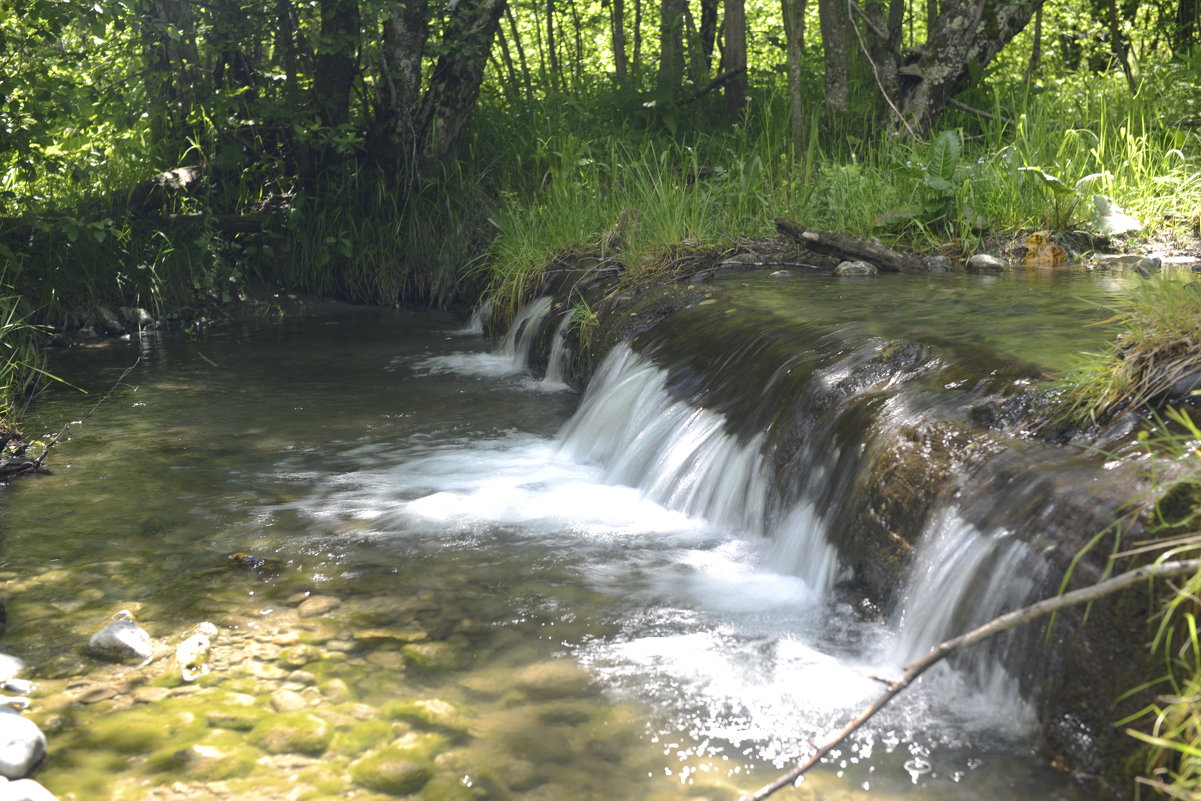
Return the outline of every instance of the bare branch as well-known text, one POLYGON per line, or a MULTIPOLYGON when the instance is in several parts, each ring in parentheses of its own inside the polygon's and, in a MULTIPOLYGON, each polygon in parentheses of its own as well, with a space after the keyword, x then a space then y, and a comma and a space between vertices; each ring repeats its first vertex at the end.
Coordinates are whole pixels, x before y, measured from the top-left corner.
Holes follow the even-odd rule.
POLYGON ((1201 569, 1201 559, 1157 563, 1134 569, 1092 585, 1043 600, 1000 616, 968 632, 937 645, 920 658, 907 666, 900 678, 887 683, 889 688, 874 700, 856 717, 824 743, 816 748, 815 752, 794 768, 752 794, 740 797, 740 801, 762 801, 781 789, 794 784, 826 754, 841 743, 928 669, 948 656, 977 644, 1018 626, 1069 607, 1091 602, 1152 578, 1167 578, 1194 573, 1201 569))

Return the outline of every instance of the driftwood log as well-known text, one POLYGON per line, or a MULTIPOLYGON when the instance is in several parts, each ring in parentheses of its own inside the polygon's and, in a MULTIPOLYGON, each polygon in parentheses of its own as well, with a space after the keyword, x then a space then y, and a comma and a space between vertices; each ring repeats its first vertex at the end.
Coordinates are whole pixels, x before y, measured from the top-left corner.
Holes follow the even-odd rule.
POLYGON ((779 233, 814 253, 839 260, 858 260, 870 262, 882 271, 893 272, 925 272, 926 268, 918 258, 892 250, 877 242, 864 240, 842 234, 812 229, 798 222, 784 218, 776 218, 774 222, 779 233))

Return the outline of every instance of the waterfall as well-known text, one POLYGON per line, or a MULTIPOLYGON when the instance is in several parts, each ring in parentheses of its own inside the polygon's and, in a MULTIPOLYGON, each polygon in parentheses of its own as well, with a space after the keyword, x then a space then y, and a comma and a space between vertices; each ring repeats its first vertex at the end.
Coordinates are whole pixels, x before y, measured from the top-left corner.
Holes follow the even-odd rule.
POLYGON ((476 335, 483 335, 485 332, 485 321, 490 317, 494 302, 494 296, 489 296, 482 301, 472 313, 467 323, 464 327, 457 329, 452 333, 463 336, 476 335))
POLYGON ((820 593, 831 587, 838 561, 812 505, 803 502, 781 515, 772 512, 771 482, 761 434, 742 440, 728 433, 724 416, 673 398, 667 387, 667 372, 623 344, 611 352, 591 382, 581 406, 562 433, 562 450, 574 460, 601 464, 606 482, 637 487, 649 498, 666 507, 740 533, 769 537, 788 544, 770 552, 770 566, 800 577, 820 593))
POLYGON ((531 350, 537 338, 543 323, 553 304, 553 297, 543 296, 526 305, 514 320, 498 347, 498 354, 509 359, 514 369, 523 370, 527 368, 531 350))
MULTIPOLYGON (((953 509, 944 509, 932 518, 921 540, 899 607, 897 635, 892 647, 891 661, 898 665, 908 664, 942 641, 968 631, 1004 613, 1032 602, 1047 568, 1032 548, 1003 528, 984 533, 966 521, 953 509)), ((959 667, 972 677, 985 695, 999 702, 1018 696, 1016 682, 1001 665, 997 656, 1005 649, 1004 636, 959 657, 959 667)))
POLYGON ((570 357, 570 350, 567 345, 567 337, 573 317, 573 311, 569 309, 562 317, 554 335, 551 346, 546 373, 540 385, 545 390, 559 390, 566 389, 565 376, 570 357))

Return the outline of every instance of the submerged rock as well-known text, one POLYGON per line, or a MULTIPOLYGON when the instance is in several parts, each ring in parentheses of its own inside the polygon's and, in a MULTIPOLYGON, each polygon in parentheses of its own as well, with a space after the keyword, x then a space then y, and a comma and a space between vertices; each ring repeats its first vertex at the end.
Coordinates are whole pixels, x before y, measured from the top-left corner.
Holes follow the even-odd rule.
POLYGON ((352 763, 350 767, 350 774, 355 783, 365 788, 394 795, 407 795, 421 790, 430 780, 434 773, 432 763, 422 755, 411 749, 388 747, 368 755, 352 763))
POLYGON ((836 266, 834 270, 834 275, 841 276, 850 276, 873 275, 878 274, 878 268, 874 265, 865 261, 843 261, 836 266))
POLYGON ((127 610, 120 610, 114 617, 113 622, 100 631, 92 635, 84 650, 93 657, 107 661, 122 662, 137 660, 146 665, 153 659, 153 646, 150 636, 134 620, 133 614, 127 610))
POLYGON ((333 738, 333 727, 325 720, 312 714, 303 712, 292 712, 271 717, 256 725, 247 735, 248 741, 272 754, 291 753, 299 753, 318 756, 325 752, 333 738))
POLYGON ((0 706, 0 775, 9 779, 21 779, 31 774, 46 757, 46 740, 44 734, 36 724, 20 715, 18 709, 23 709, 27 702, 21 699, 24 703, 14 706, 6 704, 0 706))

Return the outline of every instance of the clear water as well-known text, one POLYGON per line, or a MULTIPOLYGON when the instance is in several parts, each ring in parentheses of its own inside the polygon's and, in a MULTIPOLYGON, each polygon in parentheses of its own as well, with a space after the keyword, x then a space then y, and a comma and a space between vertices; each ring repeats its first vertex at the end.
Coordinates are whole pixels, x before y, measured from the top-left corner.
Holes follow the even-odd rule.
MULTIPOLYGON (((8 486, 0 497, 0 572, 7 586, 9 626, 0 648, 24 657, 41 686, 30 715, 47 729, 52 757, 39 777, 51 790, 87 799, 353 797, 352 763, 365 752, 432 726, 389 716, 389 703, 438 698, 468 722, 434 748, 435 775, 419 797, 546 799, 732 799, 765 783, 815 740, 836 729, 880 689, 870 675, 895 673, 897 644, 885 626, 863 622, 821 590, 829 575, 799 570, 797 549, 749 532, 730 496, 717 507, 676 502, 669 487, 648 493, 631 487, 634 467, 559 436, 580 401, 568 392, 551 392, 450 317, 358 309, 313 319, 225 328, 197 339, 174 335, 55 354, 54 370, 92 395, 56 390, 37 409, 42 428, 81 418, 139 355, 139 366, 54 455, 51 473, 8 486), (172 645, 206 618, 221 627, 210 674, 194 689, 172 679, 169 656, 143 669, 96 665, 78 650, 86 637, 122 607, 134 608, 150 634, 172 645), (281 690, 295 691, 338 732, 321 756, 268 753, 204 713, 246 701, 269 718, 281 690), (199 744, 233 754, 234 767, 215 773, 183 755, 199 744), (260 574, 230 565, 230 551, 282 559, 280 573, 260 574), (336 598, 340 605, 310 618, 297 614, 305 594, 336 598), (423 663, 407 640, 440 647, 444 664, 423 663), (287 650, 310 643, 319 655, 298 671, 287 650)), ((929 676, 785 799, 1091 799, 1039 755, 1036 725, 1020 702, 999 703, 948 670, 929 676)), ((810 526, 800 508, 789 525, 810 526)))

